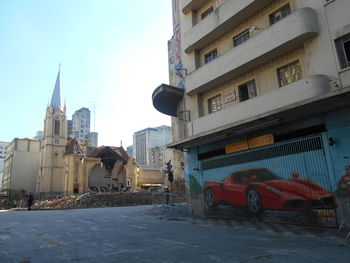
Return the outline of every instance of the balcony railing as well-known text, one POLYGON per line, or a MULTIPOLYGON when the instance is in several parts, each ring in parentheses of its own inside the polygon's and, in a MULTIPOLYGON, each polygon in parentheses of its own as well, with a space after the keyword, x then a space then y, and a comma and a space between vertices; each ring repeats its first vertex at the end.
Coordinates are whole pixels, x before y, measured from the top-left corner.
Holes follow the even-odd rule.
POLYGON ((187 76, 185 81, 186 87, 186 92, 190 95, 194 93, 200 93, 224 83, 234 78, 283 55, 303 45, 304 41, 313 37, 318 34, 319 29, 316 12, 310 8, 303 8, 288 16, 282 20, 262 31, 252 38, 237 47, 233 48, 216 59, 194 71, 187 76))

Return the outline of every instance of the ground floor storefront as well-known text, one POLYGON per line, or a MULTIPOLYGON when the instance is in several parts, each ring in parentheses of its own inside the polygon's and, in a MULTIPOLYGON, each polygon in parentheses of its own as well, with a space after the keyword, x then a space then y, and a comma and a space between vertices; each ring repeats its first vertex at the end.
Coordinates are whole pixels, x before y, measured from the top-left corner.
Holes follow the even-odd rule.
POLYGON ((350 151, 350 108, 346 107, 325 113, 303 118, 287 123, 248 133, 187 149, 186 156, 186 182, 189 202, 193 215, 199 216, 248 219, 256 218, 262 221, 337 227, 344 221, 349 221, 350 151))

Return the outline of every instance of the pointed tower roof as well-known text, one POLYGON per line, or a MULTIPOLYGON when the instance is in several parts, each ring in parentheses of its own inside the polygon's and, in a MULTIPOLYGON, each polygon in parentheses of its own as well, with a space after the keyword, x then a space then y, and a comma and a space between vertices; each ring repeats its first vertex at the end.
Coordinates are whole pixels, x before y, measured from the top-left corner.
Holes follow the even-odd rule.
POLYGON ((61 110, 61 98, 60 81, 60 68, 57 75, 57 77, 53 93, 51 100, 50 106, 54 108, 60 108, 61 110))

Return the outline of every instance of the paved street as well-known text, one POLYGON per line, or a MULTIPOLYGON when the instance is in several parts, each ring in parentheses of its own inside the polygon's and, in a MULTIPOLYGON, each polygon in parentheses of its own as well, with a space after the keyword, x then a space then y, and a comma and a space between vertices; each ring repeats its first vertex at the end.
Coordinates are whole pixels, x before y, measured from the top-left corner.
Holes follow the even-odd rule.
POLYGON ((331 230, 282 225, 222 220, 198 219, 194 221, 188 217, 180 217, 169 214, 163 215, 157 210, 151 210, 151 206, 139 206, 137 207, 123 207, 50 211, 0 211, 0 262, 28 263, 33 262, 170 262, 238 262, 242 263, 257 262, 329 262, 346 263, 350 262, 350 242, 345 241, 344 234, 331 230))

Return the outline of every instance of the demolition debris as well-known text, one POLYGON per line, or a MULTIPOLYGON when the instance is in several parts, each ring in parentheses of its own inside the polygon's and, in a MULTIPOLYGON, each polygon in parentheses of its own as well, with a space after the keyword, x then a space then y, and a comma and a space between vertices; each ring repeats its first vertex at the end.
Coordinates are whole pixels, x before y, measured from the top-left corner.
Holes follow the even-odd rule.
POLYGON ((84 208, 107 207, 121 206, 142 205, 147 205, 152 204, 153 200, 152 193, 138 192, 134 192, 132 193, 86 193, 79 195, 68 195, 61 198, 42 201, 36 202, 32 207, 32 209, 73 209, 84 208))

